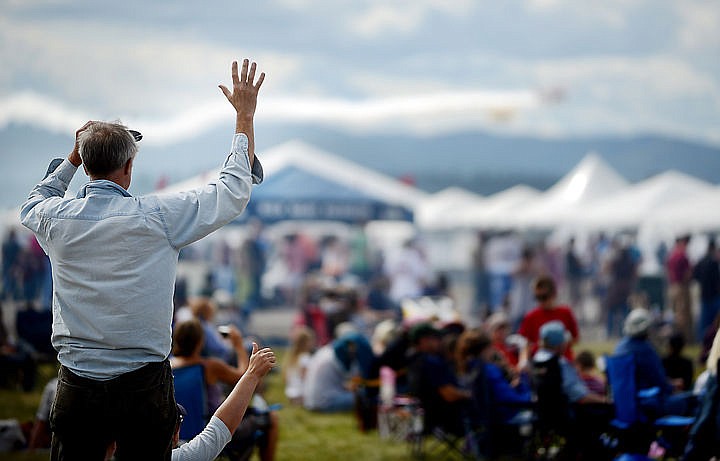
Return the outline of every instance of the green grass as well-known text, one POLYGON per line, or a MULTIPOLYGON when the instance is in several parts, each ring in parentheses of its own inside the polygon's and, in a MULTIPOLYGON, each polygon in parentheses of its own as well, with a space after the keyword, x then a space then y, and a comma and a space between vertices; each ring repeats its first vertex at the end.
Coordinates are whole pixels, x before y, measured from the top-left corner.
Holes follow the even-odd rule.
MULTIPOLYGON (((309 412, 300 407, 291 405, 284 395, 280 373, 277 369, 266 378, 265 397, 269 404, 279 403, 283 407, 279 410, 280 424, 280 436, 276 460, 281 461, 298 461, 336 459, 347 461, 375 460, 382 461, 406 460, 410 459, 408 448, 405 443, 381 439, 376 431, 361 432, 353 414, 348 413, 336 414, 322 414, 309 412)), ((55 368, 45 364, 40 371, 40 379, 35 391, 26 394, 20 391, 0 390, 0 419, 14 418, 23 421, 32 419, 36 410, 44 384, 56 373, 55 368)), ((9 461, 25 461, 48 460, 48 452, 32 453, 2 453, 2 459, 9 461)), ((589 342, 576 345, 575 350, 589 349, 598 356, 612 352, 614 342, 589 342)), ((697 357, 697 348, 688 347, 684 354, 689 357, 697 357)), ((279 348, 276 352, 281 364, 284 351, 279 348)))

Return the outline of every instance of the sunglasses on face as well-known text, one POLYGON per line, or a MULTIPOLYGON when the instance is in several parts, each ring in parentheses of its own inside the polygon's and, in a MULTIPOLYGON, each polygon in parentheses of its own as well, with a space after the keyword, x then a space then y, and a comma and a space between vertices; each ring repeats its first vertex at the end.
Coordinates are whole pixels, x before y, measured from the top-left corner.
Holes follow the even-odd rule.
POLYGON ((543 302, 548 300, 553 296, 549 293, 536 293, 535 295, 535 299, 540 302, 543 302))

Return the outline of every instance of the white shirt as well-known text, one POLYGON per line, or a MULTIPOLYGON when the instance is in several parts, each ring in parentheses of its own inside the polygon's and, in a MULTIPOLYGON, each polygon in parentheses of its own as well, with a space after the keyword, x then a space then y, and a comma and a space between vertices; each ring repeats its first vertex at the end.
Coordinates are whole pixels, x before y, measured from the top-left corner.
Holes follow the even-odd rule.
POLYGON ((172 461, 211 461, 218 457, 222 450, 231 439, 232 435, 229 430, 221 420, 213 415, 208 424, 202 432, 189 441, 172 450, 172 461))

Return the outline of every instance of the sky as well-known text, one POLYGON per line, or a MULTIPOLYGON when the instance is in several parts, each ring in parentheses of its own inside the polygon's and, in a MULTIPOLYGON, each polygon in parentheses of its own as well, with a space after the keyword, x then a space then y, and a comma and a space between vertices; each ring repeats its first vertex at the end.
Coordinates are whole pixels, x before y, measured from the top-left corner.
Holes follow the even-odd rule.
POLYGON ((232 117, 232 110, 216 85, 230 85, 230 63, 249 57, 267 74, 260 96, 255 123, 307 123, 359 133, 399 133, 423 136, 473 130, 550 137, 657 133, 720 145, 720 3, 715 0, 330 0, 198 1, 0 0, 0 130, 19 122, 71 134, 88 119, 119 120, 153 133, 142 142, 162 144, 197 135, 232 117))

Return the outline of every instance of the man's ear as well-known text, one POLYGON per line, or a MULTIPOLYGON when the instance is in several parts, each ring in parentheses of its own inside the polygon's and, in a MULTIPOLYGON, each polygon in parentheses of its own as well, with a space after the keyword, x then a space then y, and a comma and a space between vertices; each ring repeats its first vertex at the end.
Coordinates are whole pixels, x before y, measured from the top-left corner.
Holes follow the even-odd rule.
POLYGON ((134 159, 134 157, 131 157, 126 163, 124 167, 124 173, 125 175, 129 175, 131 173, 134 159))
POLYGON ((90 175, 87 169, 85 164, 83 162, 82 167, 83 165, 83 169, 85 173, 89 178, 90 176, 90 175))

